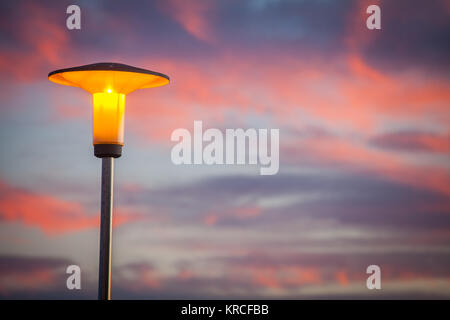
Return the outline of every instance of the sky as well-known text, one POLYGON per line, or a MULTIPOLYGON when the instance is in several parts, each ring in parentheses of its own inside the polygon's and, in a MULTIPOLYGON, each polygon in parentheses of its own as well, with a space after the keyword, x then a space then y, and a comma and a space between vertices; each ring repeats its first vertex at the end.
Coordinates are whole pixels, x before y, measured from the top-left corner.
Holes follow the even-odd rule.
POLYGON ((126 97, 124 154, 115 163, 112 299, 229 299, 234 298, 311 299, 450 298, 450 36, 450 1, 439 0, 357 1, 307 0, 147 1, 16 1, 0 2, 0 264, 0 299, 96 299, 97 293, 101 161, 92 154, 92 96, 81 89, 57 85, 46 79, 51 70, 99 62, 119 62, 168 74, 172 82, 164 87, 135 91, 126 97), (280 169, 276 175, 261 176, 256 165, 174 165, 171 160, 171 133, 179 127, 192 131, 194 120, 202 120, 204 128, 263 128, 280 130, 280 169), (366 289, 366 267, 377 264, 381 268, 382 290, 366 289), (81 30, 66 29, 66 8, 73 3, 81 7, 81 30), (66 289, 66 267, 73 264, 81 266, 81 290, 66 289), (373 3, 381 7, 381 30, 366 29, 367 7, 373 3))

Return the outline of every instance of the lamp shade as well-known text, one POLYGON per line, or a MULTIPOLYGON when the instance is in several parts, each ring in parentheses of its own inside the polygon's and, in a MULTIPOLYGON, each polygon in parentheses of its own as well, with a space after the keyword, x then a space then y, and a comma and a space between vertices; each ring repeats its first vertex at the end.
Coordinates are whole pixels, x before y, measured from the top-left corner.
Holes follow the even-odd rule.
POLYGON ((116 63, 98 63, 82 66, 57 70, 49 73, 48 77, 50 81, 64 85, 79 87, 89 92, 93 95, 93 137, 94 151, 97 156, 120 156, 121 152, 121 148, 124 144, 124 124, 125 96, 129 93, 138 89, 157 87, 165 85, 169 83, 169 77, 161 73, 116 63))

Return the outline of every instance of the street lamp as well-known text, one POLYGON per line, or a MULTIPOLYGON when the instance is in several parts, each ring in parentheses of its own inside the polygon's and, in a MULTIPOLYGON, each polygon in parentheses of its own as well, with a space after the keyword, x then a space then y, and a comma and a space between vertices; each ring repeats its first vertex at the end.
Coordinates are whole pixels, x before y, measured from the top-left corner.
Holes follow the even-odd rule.
POLYGON ((110 300, 111 248, 112 226, 113 190, 113 159, 121 156, 124 139, 124 120, 125 96, 129 93, 138 89, 162 86, 169 83, 169 76, 160 73, 117 63, 98 63, 82 66, 57 70, 49 73, 48 79, 53 82, 64 85, 79 87, 93 94, 93 135, 94 155, 102 159, 101 204, 100 245, 99 276, 99 285, 98 298, 104 300, 110 300))

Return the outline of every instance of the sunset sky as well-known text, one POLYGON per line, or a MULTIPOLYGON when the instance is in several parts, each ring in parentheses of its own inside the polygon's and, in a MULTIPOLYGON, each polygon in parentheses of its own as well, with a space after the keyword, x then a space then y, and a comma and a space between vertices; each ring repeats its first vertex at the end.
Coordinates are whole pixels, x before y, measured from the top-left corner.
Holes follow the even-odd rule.
POLYGON ((0 1, 0 298, 97 298, 101 159, 94 158, 92 143, 92 96, 81 89, 57 85, 46 79, 52 70, 99 62, 117 62, 169 74, 171 85, 132 93, 126 97, 125 144, 122 157, 115 161, 115 179, 112 299, 203 298, 450 298, 450 0, 345 1, 319 0, 128 1, 0 1), (174 165, 171 160, 171 133, 178 128, 193 130, 193 121, 202 120, 204 128, 276 128, 280 130, 280 171, 274 176, 261 176, 256 165, 174 165), (65 268, 74 263, 82 269, 82 290, 67 290, 65 268), (381 266, 382 290, 366 289, 366 267, 373 264, 381 266), (366 29, 367 8, 371 3, 381 6, 382 30, 366 29), (81 7, 81 30, 66 29, 66 8, 73 3, 81 7))

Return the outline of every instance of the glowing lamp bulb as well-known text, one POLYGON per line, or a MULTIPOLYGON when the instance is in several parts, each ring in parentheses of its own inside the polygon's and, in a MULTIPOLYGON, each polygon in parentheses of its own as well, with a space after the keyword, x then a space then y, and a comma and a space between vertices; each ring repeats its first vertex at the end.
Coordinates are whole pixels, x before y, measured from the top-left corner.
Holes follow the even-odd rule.
POLYGON ((169 83, 169 77, 163 74, 122 64, 114 63, 97 63, 78 67, 57 70, 49 73, 48 77, 50 81, 64 85, 79 87, 89 92, 93 95, 93 136, 94 152, 97 157, 119 157, 124 143, 124 126, 125 96, 129 93, 138 89, 156 87, 165 85, 169 83))

